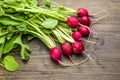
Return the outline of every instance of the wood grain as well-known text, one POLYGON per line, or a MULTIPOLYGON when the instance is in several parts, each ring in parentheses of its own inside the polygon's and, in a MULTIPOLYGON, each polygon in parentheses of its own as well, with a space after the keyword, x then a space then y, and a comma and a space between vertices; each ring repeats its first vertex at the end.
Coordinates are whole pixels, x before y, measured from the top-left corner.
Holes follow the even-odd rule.
MULTIPOLYGON (((85 64, 72 67, 63 68, 57 64, 53 62, 50 58, 49 53, 49 49, 40 41, 36 39, 30 42, 29 44, 31 47, 32 51, 31 55, 31 59, 26 63, 23 63, 19 57, 19 56, 16 50, 16 58, 20 64, 20 68, 18 71, 14 72, 8 72, 2 68, 0 66, 0 80, 120 80, 120 36, 118 36, 114 34, 119 34, 120 35, 120 0, 76 0, 52 0, 67 7, 71 7, 70 8, 76 9, 80 7, 84 7, 88 9, 91 15, 99 11, 105 9, 109 11, 107 12, 110 12, 109 16, 108 16, 94 24, 92 24, 91 28, 95 31, 99 33, 100 33, 100 40, 97 40, 95 51, 91 53, 95 57, 96 61, 95 62, 89 61, 86 63, 85 64)), ((103 15, 102 14, 106 15, 105 14, 107 13, 103 13, 99 15, 96 15, 95 18, 97 18, 103 15)), ((66 63, 66 60, 68 63, 68 59, 64 59, 66 63)))

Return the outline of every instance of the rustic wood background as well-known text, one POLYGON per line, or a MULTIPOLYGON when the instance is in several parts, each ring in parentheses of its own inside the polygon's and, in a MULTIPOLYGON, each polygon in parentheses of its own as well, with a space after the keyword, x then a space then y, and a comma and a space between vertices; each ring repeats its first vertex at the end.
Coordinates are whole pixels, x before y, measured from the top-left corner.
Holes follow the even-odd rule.
POLYGON ((114 34, 119 34, 120 35, 120 0, 52 0, 67 7, 69 7, 75 9, 79 8, 80 7, 84 7, 88 9, 91 14, 93 14, 99 12, 99 11, 105 9, 109 11, 107 12, 102 13, 98 15, 97 14, 95 18, 97 18, 101 16, 106 14, 106 13, 110 12, 110 14, 108 16, 94 24, 93 23, 91 28, 95 31, 100 33, 100 40, 97 40, 97 44, 94 52, 91 53, 96 61, 95 62, 89 61, 87 63, 80 65, 72 67, 63 68, 57 64, 52 61, 49 56, 49 50, 42 42, 37 39, 34 40, 29 43, 32 49, 31 58, 27 63, 23 63, 17 54, 16 58, 20 64, 20 68, 18 71, 14 72, 8 72, 2 68, 0 66, 0 80, 120 80, 120 36, 118 36, 114 34))

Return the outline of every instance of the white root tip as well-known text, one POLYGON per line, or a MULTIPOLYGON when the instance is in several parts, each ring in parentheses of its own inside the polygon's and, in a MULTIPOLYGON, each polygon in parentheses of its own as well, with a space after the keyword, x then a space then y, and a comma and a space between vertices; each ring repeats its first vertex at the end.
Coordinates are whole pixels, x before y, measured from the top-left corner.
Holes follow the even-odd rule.
POLYGON ((80 65, 88 61, 89 60, 88 56, 86 59, 76 64, 79 65, 80 65))
POLYGON ((92 17, 104 12, 107 12, 107 10, 102 10, 94 14, 88 16, 92 17))
POLYGON ((93 34, 97 35, 95 36, 92 35, 91 37, 92 37, 99 40, 99 34, 95 32, 92 31, 91 34, 93 34))
POLYGON ((110 13, 107 13, 107 14, 94 20, 95 21, 91 23, 94 23, 108 16, 110 13))
POLYGON ((86 42, 94 44, 95 44, 97 43, 89 40, 87 40, 83 38, 81 39, 85 42, 86 42))
POLYGON ((69 58, 70 60, 73 64, 77 65, 77 64, 70 55, 69 58))
POLYGON ((64 63, 59 60, 58 62, 61 66, 66 67, 76 66, 74 64, 70 64, 64 63))
POLYGON ((96 61, 92 59, 91 56, 84 51, 83 54, 84 54, 92 61, 96 61))

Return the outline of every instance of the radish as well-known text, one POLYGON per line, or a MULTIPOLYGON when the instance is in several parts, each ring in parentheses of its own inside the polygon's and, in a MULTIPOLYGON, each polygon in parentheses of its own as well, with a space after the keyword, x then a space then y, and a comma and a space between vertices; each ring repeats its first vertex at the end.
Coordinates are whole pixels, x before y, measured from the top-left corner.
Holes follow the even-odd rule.
POLYGON ((76 54, 81 54, 84 50, 84 46, 81 42, 75 41, 76 42, 72 43, 73 52, 76 54))
POLYGON ((77 11, 77 13, 79 17, 88 16, 88 10, 84 8, 79 8, 77 11))
POLYGON ((79 33, 80 32, 82 36, 86 36, 90 37, 92 33, 93 34, 96 34, 96 38, 95 36, 92 36, 93 38, 98 39, 99 34, 91 30, 89 27, 85 26, 82 25, 82 26, 78 28, 79 33))
POLYGON ((81 34, 83 36, 89 36, 91 32, 92 31, 88 28, 90 27, 85 26, 87 27, 84 26, 82 26, 78 28, 78 30, 81 34))
POLYGON ((109 12, 106 10, 102 10, 94 14, 89 14, 88 10, 85 8, 79 8, 77 11, 77 13, 79 17, 88 16, 94 16, 99 14, 102 13, 109 12))
POLYGON ((91 43, 97 43, 95 42, 94 42, 84 39, 79 31, 76 31, 72 33, 72 36, 75 41, 83 41, 91 43))
POLYGON ((79 25, 79 21, 78 18, 74 17, 75 16, 71 16, 69 17, 68 17, 66 22, 67 22, 68 25, 72 28, 74 28, 78 26, 79 25))
POLYGON ((84 45, 80 42, 77 41, 73 43, 72 46, 74 54, 78 54, 76 55, 81 54, 85 54, 89 59, 93 61, 91 57, 84 51, 85 49, 84 45))
POLYGON ((90 25, 91 21, 89 17, 85 16, 84 16, 82 17, 81 17, 80 21, 81 19, 80 23, 81 21, 81 24, 88 26, 90 25))
POLYGON ((79 41, 82 40, 82 36, 80 32, 76 31, 74 32, 72 32, 72 37, 75 41, 79 41))
POLYGON ((61 49, 64 55, 65 53, 66 57, 67 55, 73 64, 74 62, 75 66, 77 64, 73 61, 72 56, 72 51, 73 53, 72 49, 72 45, 68 42, 66 42, 62 44, 61 49))
POLYGON ((62 62, 61 59, 61 50, 59 48, 55 47, 53 48, 51 48, 50 51, 50 55, 53 60, 57 62, 62 66, 74 66, 71 64, 67 64, 62 62))
POLYGON ((80 17, 79 20, 81 23, 81 24, 89 26, 91 22, 95 22, 94 23, 105 17, 109 14, 107 10, 102 10, 97 13, 93 14, 94 15, 89 15, 88 10, 84 8, 79 8, 77 11, 78 16, 80 17), (97 15, 101 13, 105 13, 106 12, 108 13, 104 15, 105 16, 99 17, 100 18, 94 20, 90 20, 89 16, 93 16, 97 15))
POLYGON ((88 26, 92 23, 95 23, 100 20, 108 16, 110 13, 108 13, 96 19, 91 20, 88 16, 84 16, 80 18, 77 19, 79 20, 81 24, 88 26))
POLYGON ((96 19, 92 20, 87 16, 84 16, 80 18, 78 18, 79 22, 84 25, 89 26, 90 26, 91 23, 95 23, 108 15, 109 13, 105 15, 96 19))

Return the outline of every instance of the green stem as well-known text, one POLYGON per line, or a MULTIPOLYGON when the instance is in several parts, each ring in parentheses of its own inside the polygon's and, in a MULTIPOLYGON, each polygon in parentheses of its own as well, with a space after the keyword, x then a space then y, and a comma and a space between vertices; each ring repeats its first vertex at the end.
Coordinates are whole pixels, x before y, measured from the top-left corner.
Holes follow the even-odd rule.
POLYGON ((63 6, 52 1, 50 1, 50 2, 58 7, 62 7, 69 11, 74 12, 76 12, 76 10, 69 8, 63 6))
POLYGON ((75 41, 67 36, 57 28, 55 29, 61 36, 62 37, 67 41, 73 43, 75 41))
MULTIPOLYGON (((43 36, 40 34, 36 32, 30 30, 26 30, 26 32, 28 32, 32 34, 32 35, 37 37, 39 39, 45 43, 46 46, 47 44, 47 47, 51 48, 56 46, 54 45, 55 46, 51 46, 50 42, 43 36)), ((51 41, 51 43, 52 43, 52 42, 51 41)))
POLYGON ((61 44, 65 42, 65 41, 61 36, 56 30, 52 30, 53 33, 61 44))
POLYGON ((44 37, 44 39, 43 43, 44 41, 47 42, 48 42, 49 46, 50 44, 49 48, 55 47, 55 43, 46 35, 37 27, 30 23, 26 21, 24 21, 34 28, 37 32, 43 36, 42 40, 44 37))
POLYGON ((74 40, 67 32, 65 32, 63 28, 58 26, 58 29, 62 31, 60 32, 62 32, 70 39, 70 43, 71 41, 73 44, 74 40))

